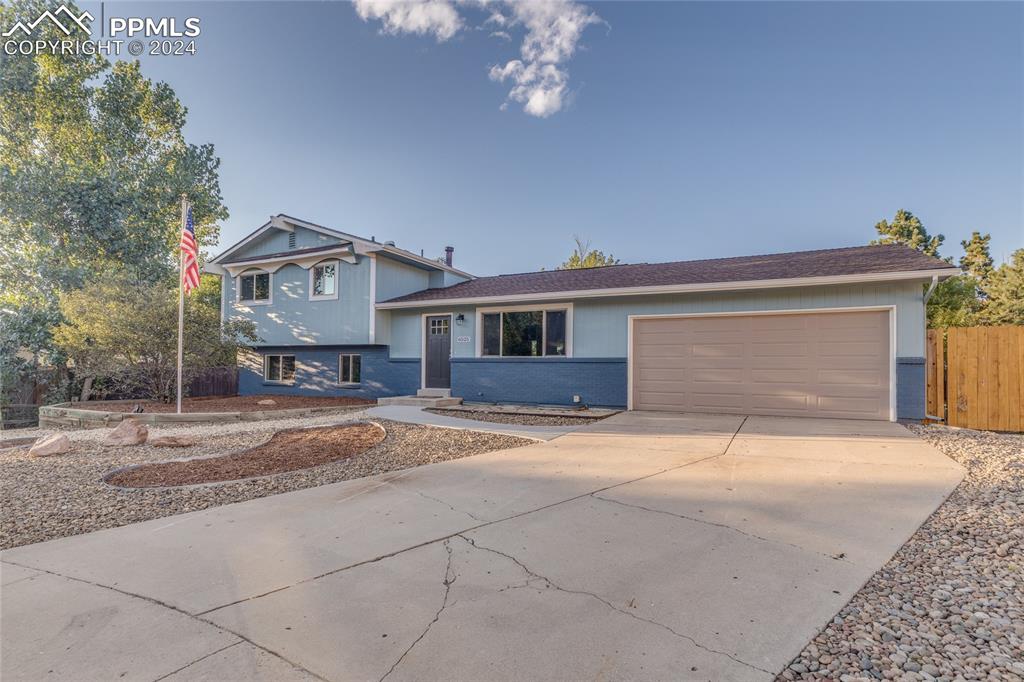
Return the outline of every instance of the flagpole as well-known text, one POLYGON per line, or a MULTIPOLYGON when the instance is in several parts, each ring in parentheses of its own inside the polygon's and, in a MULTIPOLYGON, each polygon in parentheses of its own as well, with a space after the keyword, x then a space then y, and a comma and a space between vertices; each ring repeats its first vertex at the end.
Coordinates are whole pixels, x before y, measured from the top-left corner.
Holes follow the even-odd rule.
MULTIPOLYGON (((179 290, 178 313, 178 335, 177 358, 177 413, 182 414, 182 381, 183 345, 184 299, 184 251, 179 248, 179 290)), ((187 199, 186 194, 181 194, 181 229, 178 234, 183 233, 186 225, 187 199)))

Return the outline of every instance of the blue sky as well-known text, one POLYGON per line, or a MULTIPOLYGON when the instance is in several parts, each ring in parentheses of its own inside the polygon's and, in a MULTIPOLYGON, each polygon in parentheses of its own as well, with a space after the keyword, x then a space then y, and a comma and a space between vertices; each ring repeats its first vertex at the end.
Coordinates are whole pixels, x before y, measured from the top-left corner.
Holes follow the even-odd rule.
POLYGON ((651 262, 845 246, 868 242, 876 222, 906 207, 947 238, 944 254, 960 257, 959 241, 975 229, 991 232, 996 259, 1024 245, 1024 3, 590 2, 581 11, 601 17, 584 28, 573 53, 556 64, 568 78, 561 109, 543 118, 524 112, 522 103, 507 98, 513 82, 489 79, 488 69, 519 59, 525 24, 507 26, 511 40, 490 35, 498 28, 482 7, 457 5, 461 28, 446 40, 400 31, 382 35, 380 19, 362 19, 348 3, 106 3, 106 15, 199 16, 203 21, 197 56, 143 58, 145 74, 171 84, 189 109, 189 141, 214 143, 222 161, 221 182, 231 216, 222 229, 224 247, 260 225, 272 213, 282 212, 436 256, 452 243, 457 265, 479 275, 554 267, 569 253, 575 233, 626 262, 651 262))

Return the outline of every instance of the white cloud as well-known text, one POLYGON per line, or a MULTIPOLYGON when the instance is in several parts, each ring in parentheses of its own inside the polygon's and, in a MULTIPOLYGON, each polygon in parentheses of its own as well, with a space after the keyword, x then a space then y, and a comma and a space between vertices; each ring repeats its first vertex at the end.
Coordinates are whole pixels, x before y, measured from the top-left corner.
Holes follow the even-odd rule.
POLYGON ((452 3, 448 0, 354 0, 354 5, 357 13, 364 21, 379 20, 383 23, 383 31, 390 34, 411 33, 424 35, 433 34, 439 42, 447 41, 464 26, 462 20, 452 3))
POLYGON ((526 34, 521 47, 521 59, 511 60, 503 66, 493 66, 488 73, 492 80, 502 82, 508 80, 514 84, 508 96, 510 100, 520 103, 527 114, 545 118, 564 109, 568 92, 568 72, 563 66, 574 54, 578 43, 586 26, 603 22, 598 15, 585 6, 571 0, 519 0, 508 4, 512 14, 510 24, 525 26, 526 34))
MULTIPOLYGON (((562 110, 566 105, 569 92, 567 63, 573 56, 584 31, 588 26, 604 22, 590 8, 574 0, 455 0, 459 6, 483 9, 488 15, 482 25, 496 28, 489 36, 512 40, 511 31, 522 27, 525 33, 520 49, 520 58, 489 68, 489 79, 498 82, 511 82, 512 87, 501 109, 505 111, 509 100, 521 104, 528 115, 547 117, 562 110)), ((439 42, 449 39, 465 25, 451 0, 354 0, 358 15, 365 20, 380 20, 383 24, 383 31, 392 34, 405 33, 434 34, 439 42)))

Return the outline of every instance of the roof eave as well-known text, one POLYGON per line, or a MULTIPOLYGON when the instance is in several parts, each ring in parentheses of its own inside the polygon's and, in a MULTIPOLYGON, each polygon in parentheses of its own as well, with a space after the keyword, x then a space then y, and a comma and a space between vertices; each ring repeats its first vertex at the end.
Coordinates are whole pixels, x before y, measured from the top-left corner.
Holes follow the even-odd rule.
POLYGON ((438 306, 467 304, 545 301, 584 298, 612 297, 742 290, 815 286, 914 280, 926 281, 936 277, 943 279, 961 273, 958 267, 937 269, 813 277, 671 285, 611 288, 516 294, 511 295, 443 298, 406 301, 387 301, 375 304, 377 309, 421 308, 438 306))

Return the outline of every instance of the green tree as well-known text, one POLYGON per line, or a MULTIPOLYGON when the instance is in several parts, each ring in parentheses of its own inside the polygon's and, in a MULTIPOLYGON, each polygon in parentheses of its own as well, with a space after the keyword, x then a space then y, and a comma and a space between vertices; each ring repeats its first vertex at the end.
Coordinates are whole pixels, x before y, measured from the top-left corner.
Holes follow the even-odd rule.
POLYGON ((988 295, 983 315, 985 322, 995 325, 1024 325, 1024 248, 1013 251, 1009 261, 1000 265, 990 275, 987 289, 988 295))
POLYGON ((944 241, 944 236, 940 234, 933 236, 929 234, 920 220, 910 212, 900 208, 891 223, 883 220, 876 224, 875 228, 879 238, 871 242, 871 244, 903 244, 929 255, 938 257, 939 248, 944 241))
POLYGON ((590 249, 590 241, 584 241, 580 236, 574 236, 576 247, 570 256, 567 261, 558 266, 558 270, 591 268, 615 265, 620 262, 611 255, 605 256, 604 252, 594 249, 590 249))
POLYGON ((946 279, 938 284, 927 304, 927 323, 930 328, 961 327, 977 325, 981 305, 977 283, 971 276, 960 275, 946 279))
MULTIPOLYGON (((218 160, 211 145, 190 145, 182 134, 187 112, 169 85, 145 79, 137 61, 112 64, 100 55, 38 55, 0 56, 0 309, 6 311, 6 329, 15 336, 10 342, 33 355, 47 353, 60 362, 48 332, 60 321, 58 294, 80 288, 87 280, 112 267, 127 267, 140 282, 160 282, 174 270, 179 225, 179 196, 185 192, 192 203, 199 245, 214 245, 218 236, 217 222, 227 216, 218 183, 218 160)), ((39 0, 17 0, 0 5, 0 25, 11 26, 18 20, 32 20, 52 4, 39 0)), ((67 38, 46 21, 36 29, 42 39, 67 38)))
MULTIPOLYGON (((60 310, 64 321, 53 329, 53 340, 72 362, 77 380, 102 379, 103 384, 120 393, 141 391, 155 400, 170 401, 176 390, 177 336, 177 288, 166 281, 145 282, 126 269, 109 271, 90 281, 86 287, 60 295, 60 310)), ((214 366, 234 365, 239 347, 258 341, 253 323, 247 320, 227 321, 221 326, 219 300, 212 292, 219 289, 218 277, 205 276, 199 289, 186 299, 184 329, 184 383, 199 369, 214 366)))
POLYGON ((969 240, 962 240, 961 245, 964 250, 964 256, 960 257, 959 265, 962 270, 977 282, 980 292, 984 294, 989 278, 993 271, 993 260, 990 254, 990 241, 992 237, 988 234, 982 235, 977 231, 973 231, 969 240))

